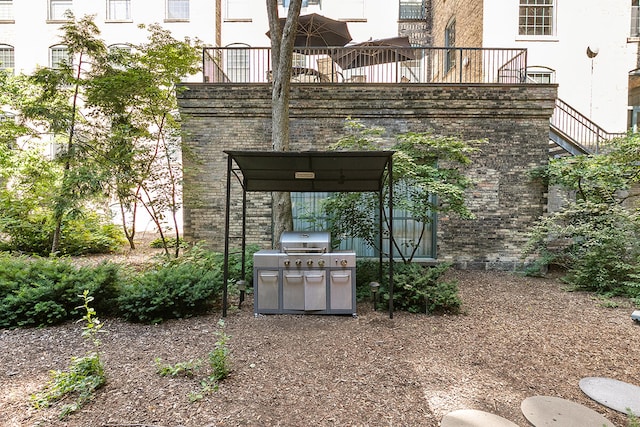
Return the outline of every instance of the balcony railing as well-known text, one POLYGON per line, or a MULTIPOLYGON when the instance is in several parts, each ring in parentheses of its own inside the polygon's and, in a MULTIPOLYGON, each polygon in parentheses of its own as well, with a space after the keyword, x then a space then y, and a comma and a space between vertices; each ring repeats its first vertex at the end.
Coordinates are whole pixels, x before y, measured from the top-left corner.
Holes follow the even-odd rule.
MULTIPOLYGON (((532 83, 526 79, 527 59, 527 49, 486 48, 393 47, 369 47, 306 48, 295 48, 294 53, 292 82, 304 84, 372 83, 468 83, 509 84, 532 83)), ((227 47, 223 48, 205 48, 203 52, 204 82, 221 84, 228 83, 270 83, 272 74, 271 48, 227 47)))
POLYGON ((577 145, 583 148, 583 151, 596 154, 600 153, 607 142, 613 139, 625 136, 625 133, 612 133, 606 131, 571 106, 560 99, 556 99, 556 103, 554 111, 550 121, 552 128, 560 132, 564 138, 577 145))

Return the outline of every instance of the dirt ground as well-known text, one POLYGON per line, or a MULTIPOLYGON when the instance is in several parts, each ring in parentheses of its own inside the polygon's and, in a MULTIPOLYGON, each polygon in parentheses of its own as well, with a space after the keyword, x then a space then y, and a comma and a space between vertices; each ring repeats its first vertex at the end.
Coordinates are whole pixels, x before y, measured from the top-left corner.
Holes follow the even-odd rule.
POLYGON ((81 356, 90 350, 80 336, 81 324, 73 323, 42 329, 0 330, 0 427, 49 426, 173 426, 438 426, 444 414, 459 409, 477 409, 495 413, 522 426, 528 425, 519 407, 524 398, 536 395, 556 396, 572 400, 596 410, 618 426, 626 426, 626 416, 601 406, 584 395, 577 384, 585 376, 604 376, 640 385, 640 327, 631 320, 632 306, 623 301, 613 309, 589 294, 566 292, 557 278, 527 278, 508 273, 467 271, 451 271, 448 277, 459 282, 464 314, 435 316, 396 312, 391 320, 387 312, 373 311, 371 302, 358 304, 358 316, 276 315, 255 317, 250 296, 240 308, 230 310, 223 330, 230 338, 228 343, 233 371, 217 390, 192 403, 189 394, 201 390, 200 381, 208 375, 204 366, 194 378, 162 377, 156 373, 155 357, 172 364, 199 358, 205 360, 214 346, 220 313, 155 325, 130 324, 116 319, 106 319, 101 349, 108 382, 84 408, 62 421, 57 420, 61 405, 38 411, 31 407, 28 398, 47 382, 49 371, 66 369, 72 356, 81 356))

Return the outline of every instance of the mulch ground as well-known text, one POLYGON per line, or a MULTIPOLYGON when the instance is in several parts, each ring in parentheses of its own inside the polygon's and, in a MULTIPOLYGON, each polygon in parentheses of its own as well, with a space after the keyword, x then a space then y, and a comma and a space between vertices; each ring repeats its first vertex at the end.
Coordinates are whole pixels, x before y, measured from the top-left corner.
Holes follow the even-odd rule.
POLYGON ((519 409, 523 399, 537 394, 571 399, 601 413, 617 426, 626 425, 626 416, 597 404, 582 393, 577 383, 585 376, 602 376, 640 385, 640 327, 629 318, 634 308, 623 300, 618 307, 610 308, 588 293, 566 292, 557 278, 527 278, 508 273, 467 271, 451 271, 448 277, 458 280, 463 304, 463 314, 435 316, 397 312, 391 320, 387 312, 373 311, 371 303, 359 303, 357 319, 350 316, 280 315, 254 317, 251 298, 239 309, 230 310, 223 330, 230 338, 232 373, 216 390, 191 403, 190 393, 201 391, 200 381, 209 373, 204 365, 194 378, 162 377, 156 373, 155 357, 172 364, 199 358, 205 360, 215 344, 219 313, 155 325, 134 324, 107 318, 101 351, 109 381, 82 410, 59 422, 60 404, 39 411, 30 407, 29 396, 44 387, 51 369, 66 369, 72 356, 81 356, 90 350, 80 336, 81 324, 71 323, 44 329, 0 330, 0 426, 198 426, 438 426, 444 414, 459 409, 477 409, 494 413, 523 426, 529 425, 519 409))

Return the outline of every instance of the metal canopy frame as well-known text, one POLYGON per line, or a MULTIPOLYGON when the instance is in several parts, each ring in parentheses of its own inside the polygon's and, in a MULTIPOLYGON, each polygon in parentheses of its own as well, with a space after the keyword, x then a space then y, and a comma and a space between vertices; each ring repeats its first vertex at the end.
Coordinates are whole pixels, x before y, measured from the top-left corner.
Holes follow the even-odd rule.
MULTIPOLYGON (((227 315, 228 296, 231 178, 232 174, 237 178, 243 188, 242 207, 242 241, 241 264, 242 277, 245 278, 246 222, 246 192, 379 192, 379 244, 382 249, 383 237, 383 195, 385 170, 388 178, 389 203, 388 201, 389 237, 393 240, 393 163, 392 158, 395 151, 316 151, 294 152, 270 151, 225 151, 227 162, 223 288, 223 318, 227 315)), ((389 317, 393 319, 393 244, 389 244, 389 317)), ((382 278, 382 250, 380 251, 380 278, 382 278)))

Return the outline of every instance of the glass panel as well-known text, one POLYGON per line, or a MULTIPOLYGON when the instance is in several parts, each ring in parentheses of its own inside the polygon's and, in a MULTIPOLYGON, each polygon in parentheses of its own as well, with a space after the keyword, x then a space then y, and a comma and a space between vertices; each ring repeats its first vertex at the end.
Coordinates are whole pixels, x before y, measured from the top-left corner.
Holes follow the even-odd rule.
POLYGON ((238 49, 230 49, 226 50, 226 74, 231 82, 249 82, 249 53, 248 49, 240 48, 238 49))
POLYGON ((0 47, 0 69, 13 69, 15 65, 14 62, 14 49, 11 47, 0 47))
MULTIPOLYGON (((445 30, 445 47, 455 47, 455 20, 449 24, 445 30)), ((445 59, 445 72, 450 71, 456 64, 456 49, 447 49, 445 59)))
POLYGON ((13 5, 12 0, 0 0, 0 20, 12 20, 14 19, 13 14, 13 5))
POLYGON ((364 0, 340 0, 340 13, 343 18, 350 18, 359 19, 364 18, 364 0))
POLYGON ((399 9, 399 20, 424 20, 426 17, 426 9, 424 4, 422 0, 400 0, 399 9))
POLYGON ((49 7, 49 20, 66 20, 65 15, 66 11, 72 9, 72 0, 50 0, 49 7))
POLYGON ((189 20, 189 0, 168 0, 167 7, 167 19, 172 19, 189 20))
POLYGON ((59 47, 52 47, 50 50, 51 58, 50 56, 50 61, 51 68, 58 68, 64 64, 70 65, 71 63, 68 50, 66 47, 61 46, 59 47))
POLYGON ((640 37, 640 7, 636 4, 631 7, 631 24, 630 37, 640 37))
POLYGON ((130 0, 108 0, 107 17, 108 20, 131 20, 130 7, 130 0))
POLYGON ((226 19, 246 19, 251 17, 251 12, 255 7, 251 4, 251 0, 227 0, 226 19))
POLYGON ((520 0, 519 21, 519 35, 553 35, 553 0, 520 0))
MULTIPOLYGON (((410 217, 402 210, 394 209, 394 236, 404 255, 409 256, 413 250, 414 246, 418 246, 415 256, 417 258, 433 258, 435 255, 431 224, 424 225, 410 217)), ((327 229, 327 218, 320 215, 322 211, 321 204, 331 193, 291 193, 294 229, 304 231, 323 231, 327 229)), ((341 241, 338 250, 354 250, 359 257, 378 257, 377 251, 360 239, 347 238, 341 241)), ((383 241, 383 251, 388 254, 390 240, 386 237, 383 241)))

